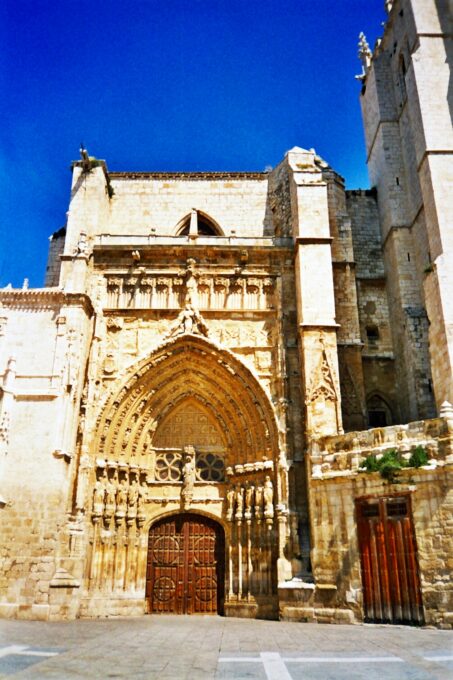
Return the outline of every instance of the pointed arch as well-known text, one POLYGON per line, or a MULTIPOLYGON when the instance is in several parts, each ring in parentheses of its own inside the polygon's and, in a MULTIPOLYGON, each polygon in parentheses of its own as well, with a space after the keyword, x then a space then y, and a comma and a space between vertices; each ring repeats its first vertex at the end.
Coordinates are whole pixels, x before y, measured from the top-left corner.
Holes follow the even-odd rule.
POLYGON ((392 408, 387 397, 380 392, 375 390, 367 395, 366 401, 368 425, 370 427, 385 427, 394 423, 394 416, 392 408))
MULTIPOLYGON (((224 236, 224 233, 217 221, 213 219, 210 215, 198 209, 195 210, 197 219, 197 234, 201 236, 211 235, 212 236, 224 236)), ((192 213, 188 213, 177 224, 174 232, 176 236, 188 235, 189 233, 192 213)))
POLYGON ((147 456, 159 428, 184 402, 194 404, 205 413, 211 424, 222 435, 227 465, 242 464, 277 458, 278 454, 278 432, 274 409, 265 391, 251 371, 229 351, 218 346, 201 336, 186 334, 168 342, 136 365, 116 391, 108 400, 98 420, 97 432, 93 446, 96 455, 146 467, 147 456))

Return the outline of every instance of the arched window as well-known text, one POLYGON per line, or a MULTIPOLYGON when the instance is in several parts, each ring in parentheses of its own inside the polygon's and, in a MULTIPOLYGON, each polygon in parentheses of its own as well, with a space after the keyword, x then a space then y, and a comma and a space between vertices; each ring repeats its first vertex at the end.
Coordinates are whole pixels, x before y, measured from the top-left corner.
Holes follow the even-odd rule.
POLYGON ((392 411, 386 400, 380 395, 375 393, 367 398, 368 427, 384 427, 393 424, 393 418, 392 411))
POLYGON ((219 225, 209 216, 199 210, 193 209, 190 214, 185 216, 177 226, 176 233, 177 236, 191 236, 195 238, 198 236, 219 236, 223 235, 219 225))

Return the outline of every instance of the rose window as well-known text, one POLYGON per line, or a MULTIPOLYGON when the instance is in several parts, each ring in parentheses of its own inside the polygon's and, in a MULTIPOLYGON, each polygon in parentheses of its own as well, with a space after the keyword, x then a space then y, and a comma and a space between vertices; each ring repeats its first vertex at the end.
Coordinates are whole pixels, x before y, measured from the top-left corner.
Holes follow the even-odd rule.
POLYGON ((164 453, 166 454, 161 454, 157 457, 155 467, 155 478, 160 481, 181 481, 181 453, 164 453))
POLYGON ((196 458, 196 476, 199 481, 215 481, 219 482, 224 480, 224 462, 222 458, 212 453, 208 453, 206 454, 198 454, 196 458))

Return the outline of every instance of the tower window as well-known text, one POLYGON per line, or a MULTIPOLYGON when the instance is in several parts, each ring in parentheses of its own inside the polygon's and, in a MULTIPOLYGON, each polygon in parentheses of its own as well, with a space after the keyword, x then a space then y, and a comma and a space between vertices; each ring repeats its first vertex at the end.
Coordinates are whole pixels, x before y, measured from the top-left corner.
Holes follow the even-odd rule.
POLYGON ((401 54, 399 58, 398 71, 398 77, 401 94, 402 103, 406 100, 407 95, 406 90, 406 85, 405 81, 406 71, 407 71, 404 56, 401 54))
POLYGON ((366 327, 366 332, 367 340, 369 344, 374 344, 378 341, 380 336, 378 327, 374 325, 370 325, 366 327))

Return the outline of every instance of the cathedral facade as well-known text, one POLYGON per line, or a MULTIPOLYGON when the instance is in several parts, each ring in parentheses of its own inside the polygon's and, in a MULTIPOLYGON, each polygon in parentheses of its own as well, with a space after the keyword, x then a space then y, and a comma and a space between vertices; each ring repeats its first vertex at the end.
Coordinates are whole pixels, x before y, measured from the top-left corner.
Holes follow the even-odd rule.
POLYGON ((389 3, 385 33, 372 52, 361 37, 361 96, 372 190, 345 191, 343 179, 313 151, 295 147, 269 172, 110 172, 105 162, 83 154, 74 164, 67 225, 51 237, 45 288, 0 290, 0 523, 0 616, 44 619, 168 613, 206 613, 291 620, 337 622, 374 621, 452 626, 453 393, 452 220, 451 44, 447 1, 401 0, 389 3))

